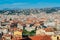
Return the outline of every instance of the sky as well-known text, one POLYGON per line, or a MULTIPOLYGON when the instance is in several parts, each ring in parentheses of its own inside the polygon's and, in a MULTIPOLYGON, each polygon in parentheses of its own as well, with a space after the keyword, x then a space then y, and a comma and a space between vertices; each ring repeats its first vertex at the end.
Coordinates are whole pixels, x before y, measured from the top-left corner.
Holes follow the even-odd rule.
POLYGON ((60 7, 60 0, 0 0, 0 9, 9 8, 46 8, 49 7, 47 8, 52 7, 60 7))

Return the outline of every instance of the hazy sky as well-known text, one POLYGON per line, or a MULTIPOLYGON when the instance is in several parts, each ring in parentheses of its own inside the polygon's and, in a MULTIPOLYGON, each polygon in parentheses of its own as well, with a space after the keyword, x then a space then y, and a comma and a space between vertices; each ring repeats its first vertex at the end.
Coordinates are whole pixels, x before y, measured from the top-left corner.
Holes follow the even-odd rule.
POLYGON ((39 8, 52 7, 60 7, 60 0, 0 0, 0 9, 7 8, 39 8))

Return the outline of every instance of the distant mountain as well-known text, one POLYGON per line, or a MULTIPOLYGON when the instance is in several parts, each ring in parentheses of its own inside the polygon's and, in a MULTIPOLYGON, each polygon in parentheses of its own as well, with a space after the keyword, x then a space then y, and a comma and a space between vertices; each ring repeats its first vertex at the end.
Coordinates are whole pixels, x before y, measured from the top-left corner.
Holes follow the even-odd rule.
POLYGON ((44 12, 48 13, 57 12, 59 9, 60 11, 60 7, 53 7, 51 8, 45 8, 37 9, 39 8, 31 9, 22 9, 16 8, 12 9, 6 8, 2 10, 0 10, 1 15, 2 14, 8 11, 10 12, 7 14, 17 14, 15 13, 20 14, 22 13, 23 14, 29 15, 31 13, 36 14, 37 13, 44 12))

